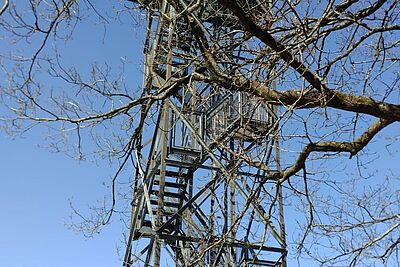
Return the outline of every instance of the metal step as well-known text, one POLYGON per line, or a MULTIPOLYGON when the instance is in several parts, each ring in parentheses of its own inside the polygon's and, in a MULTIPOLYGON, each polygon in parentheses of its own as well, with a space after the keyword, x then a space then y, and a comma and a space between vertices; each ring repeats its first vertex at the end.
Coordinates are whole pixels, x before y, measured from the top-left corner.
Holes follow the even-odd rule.
MULTIPOLYGON (((173 224, 171 224, 164 229, 168 230, 165 232, 170 233, 175 230, 175 224, 171 223, 173 224)), ((144 220, 143 222, 143 226, 146 227, 150 227, 151 229, 151 221, 147 220, 144 220)))
POLYGON ((171 147, 169 150, 170 154, 189 155, 187 156, 199 157, 201 155, 201 151, 200 150, 192 149, 183 148, 175 147, 171 147))
MULTIPOLYGON (((183 199, 184 197, 185 196, 180 193, 177 193, 165 191, 164 194, 165 197, 169 197, 179 199, 183 199)), ((159 192, 159 190, 151 190, 150 194, 157 196, 158 196, 159 192)))
MULTIPOLYGON (((175 188, 182 189, 186 187, 184 186, 186 185, 177 183, 169 182, 165 182, 165 187, 175 188)), ((159 180, 154 180, 153 184, 155 185, 159 185, 159 180)))
MULTIPOLYGON (((179 208, 181 207, 181 203, 177 202, 173 202, 167 201, 164 200, 164 206, 167 207, 172 207, 179 208)), ((156 199, 150 199, 150 203, 153 205, 158 205, 158 200, 156 199)))
POLYGON ((274 267, 278 267, 282 266, 280 262, 271 261, 265 260, 253 260, 249 259, 244 261, 244 266, 259 266, 274 267))
MULTIPOLYGON (((170 217, 175 214, 178 210, 179 209, 175 209, 175 211, 169 210, 165 210, 165 208, 162 212, 162 215, 165 216, 170 217)), ((155 209, 153 209, 153 214, 155 215, 157 214, 157 210, 155 209)))

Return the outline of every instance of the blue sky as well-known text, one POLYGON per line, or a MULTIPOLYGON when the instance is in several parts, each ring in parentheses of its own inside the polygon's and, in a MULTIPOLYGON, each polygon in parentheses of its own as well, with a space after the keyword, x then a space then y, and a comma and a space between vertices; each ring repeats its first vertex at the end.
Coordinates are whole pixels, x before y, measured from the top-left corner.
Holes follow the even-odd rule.
MULTIPOLYGON (((124 229, 116 216, 112 225, 105 227, 101 233, 91 238, 86 238, 82 234, 67 229, 66 224, 70 222, 71 209, 69 203, 71 199, 76 207, 85 212, 88 206, 95 205, 97 200, 101 200, 105 195, 109 195, 110 191, 104 184, 108 184, 116 166, 108 164, 106 160, 94 162, 90 159, 80 162, 62 153, 52 153, 42 146, 46 146, 46 132, 40 129, 35 129, 19 137, 13 139, 0 132, 0 164, 1 168, 0 207, 1 214, 0 227, 0 266, 16 267, 77 266, 121 266, 121 258, 124 254, 123 235, 124 229)), ((75 66, 87 73, 94 62, 121 67, 121 58, 126 63, 125 78, 130 90, 134 92, 140 87, 142 80, 141 65, 144 34, 139 26, 135 27, 126 13, 119 22, 108 25, 108 30, 104 33, 102 24, 95 18, 91 18, 79 24, 74 33, 74 37, 65 44, 60 46, 63 50, 62 62, 67 66, 75 66)), ((382 144, 387 143, 379 136, 369 147, 382 156, 374 164, 373 168, 381 167, 379 176, 384 176, 390 169, 397 172, 400 166, 392 166, 396 157, 388 156, 382 144)), ((19 50, 28 53, 34 46, 30 47, 19 44, 19 50)), ((398 125, 392 125, 387 131, 391 133, 399 130, 398 125)), ((92 148, 90 140, 82 144, 89 152, 92 148)), ((101 12, 109 7, 108 3, 99 6, 101 12)), ((1 42, 0 51, 11 49, 1 42)), ((345 162, 354 169, 355 159, 345 162)), ((394 154, 398 153, 398 146, 390 148, 394 154)), ((291 216, 286 216, 287 222, 291 223, 291 216)), ((288 228, 296 227, 292 223, 288 228)), ((54 86, 59 86, 55 81, 54 86)))
POLYGON ((70 222, 71 209, 69 205, 70 198, 80 208, 84 208, 102 197, 107 191, 101 182, 112 170, 106 165, 98 165, 88 162, 80 163, 62 154, 55 154, 37 146, 41 137, 29 135, 29 138, 12 140, 1 134, 1 150, 0 154, 1 170, 0 210, 2 214, 0 222, 0 266, 16 267, 91 266, 121 266, 117 253, 117 247, 121 247, 122 233, 118 224, 105 228, 101 234, 89 239, 78 233, 67 229, 65 224, 70 222))

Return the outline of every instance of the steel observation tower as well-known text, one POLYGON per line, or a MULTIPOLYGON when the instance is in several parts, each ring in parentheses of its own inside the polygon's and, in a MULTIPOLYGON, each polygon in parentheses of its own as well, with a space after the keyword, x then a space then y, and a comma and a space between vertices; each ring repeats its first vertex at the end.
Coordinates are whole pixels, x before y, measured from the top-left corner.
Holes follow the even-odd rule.
MULTIPOLYGON (((202 69, 200 51, 187 22, 166 0, 150 1, 131 1, 139 5, 150 7, 152 11, 147 13, 148 23, 144 54, 144 93, 151 94, 164 89, 176 81, 180 81, 179 89, 152 110, 153 133, 149 143, 144 140, 135 182, 133 186, 131 221, 124 260, 126 266, 286 266, 286 248, 281 187, 271 174, 280 169, 276 108, 247 93, 228 90, 214 83, 197 82, 190 79, 180 82, 191 73, 202 69), (248 163, 253 159, 265 163, 270 169, 260 169, 248 163)), ((242 71, 236 67, 247 57, 245 42, 236 42, 237 35, 243 34, 232 29, 232 21, 226 11, 213 0, 198 1, 202 5, 191 14, 198 21, 213 40, 220 40, 214 45, 220 49, 227 61, 219 63, 224 70, 233 73, 242 71)), ((248 12, 262 12, 269 7, 267 1, 243 0, 248 12)), ((195 0, 173 0, 183 7, 189 7, 195 0)))

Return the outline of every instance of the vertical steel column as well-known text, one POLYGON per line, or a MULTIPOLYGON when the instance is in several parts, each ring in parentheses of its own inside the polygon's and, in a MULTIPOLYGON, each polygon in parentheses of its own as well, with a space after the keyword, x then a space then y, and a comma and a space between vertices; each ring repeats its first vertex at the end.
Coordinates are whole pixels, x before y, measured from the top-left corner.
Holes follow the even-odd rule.
MULTIPOLYGON (((156 226, 159 227, 164 223, 163 219, 164 203, 165 181, 166 171, 166 161, 168 154, 168 133, 170 129, 169 121, 170 115, 169 107, 169 103, 168 99, 163 101, 162 110, 161 135, 161 159, 159 181, 158 199, 156 217, 156 226)), ((168 43, 168 52, 165 65, 166 71, 166 76, 165 80, 167 84, 171 83, 172 73, 172 60, 173 38, 175 24, 172 19, 169 24, 168 43)), ((155 237, 154 252, 154 267, 160 267, 161 250, 161 241, 157 233, 155 237)), ((171 6, 169 6, 170 17, 173 18, 173 10, 171 6)))
MULTIPOLYGON (((286 233, 285 228, 284 213, 283 194, 282 189, 282 185, 278 180, 277 186, 277 190, 278 194, 277 195, 278 199, 279 211, 279 216, 280 232, 281 238, 283 242, 283 246, 282 247, 286 250, 287 246, 286 245, 286 233)), ((276 156, 277 171, 279 172, 281 171, 280 158, 280 151, 278 135, 276 132, 275 136, 275 140, 276 156)), ((282 267, 286 267, 287 266, 286 259, 286 254, 282 254, 282 267)))
MULTIPOLYGON (((169 107, 167 99, 163 104, 162 110, 163 116, 161 126, 161 159, 159 181, 158 200, 157 204, 156 221, 156 226, 159 227, 163 224, 164 194, 165 187, 166 165, 166 161, 168 150, 168 141, 169 119, 169 107)), ((155 239, 154 250, 154 267, 160 267, 161 247, 161 243, 160 238, 156 235, 155 239)))
MULTIPOLYGON (((236 218, 235 197, 235 192, 236 182, 235 184, 236 175, 232 176, 229 181, 230 191, 230 228, 231 226, 230 233, 230 237, 232 242, 235 240, 236 232, 235 222, 236 218)), ((233 168, 237 167, 236 166, 235 159, 235 155, 231 153, 230 154, 230 163, 233 168)), ((230 253, 233 258, 236 258, 236 253, 235 248, 228 248, 229 253, 230 253)), ((230 140, 230 149, 233 153, 235 150, 235 142, 234 140, 230 140)), ((235 261, 232 266, 236 266, 235 261)))
MULTIPOLYGON (((214 199, 216 198, 215 191, 215 185, 212 185, 210 192, 211 196, 210 197, 210 208, 209 225, 208 234, 209 236, 213 236, 214 235, 215 219, 215 211, 216 213, 215 204, 216 200, 214 199)), ((213 263, 215 254, 213 250, 212 249, 209 253, 209 263, 213 263)), ((211 176, 211 177, 215 177, 217 174, 218 173, 214 170, 210 170, 211 176)), ((213 167, 215 167, 215 165, 213 161, 211 165, 213 167)))
MULTIPOLYGON (((286 242, 286 236, 284 216, 284 208, 283 199, 282 184, 278 181, 276 186, 277 186, 278 207, 279 211, 279 215, 280 233, 283 243, 282 247, 286 250, 287 247, 286 242)), ((278 172, 281 172, 280 151, 279 138, 279 126, 278 122, 274 122, 274 137, 275 153, 276 167, 278 172)), ((287 266, 286 255, 287 254, 283 254, 282 257, 282 267, 286 267, 287 266)), ((272 86, 273 90, 276 90, 276 80, 272 80, 272 86)), ((278 111, 276 106, 273 107, 274 114, 278 114, 278 111)), ((275 74, 275 70, 271 73, 275 74)))

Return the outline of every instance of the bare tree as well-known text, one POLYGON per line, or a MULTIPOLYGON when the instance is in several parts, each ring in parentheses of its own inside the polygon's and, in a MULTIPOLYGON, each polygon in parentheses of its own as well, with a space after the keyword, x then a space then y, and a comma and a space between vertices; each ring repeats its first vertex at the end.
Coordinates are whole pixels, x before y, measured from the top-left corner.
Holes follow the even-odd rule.
MULTIPOLYGON (((309 258, 324 266, 373 266, 379 262, 387 266, 399 266, 400 222, 399 173, 395 173, 398 147, 400 112, 399 25, 400 4, 397 0, 355 1, 225 0, 191 1, 187 0, 129 1, 119 3, 112 12, 114 17, 125 15, 146 17, 150 36, 152 31, 152 19, 156 17, 175 28, 183 23, 189 51, 183 61, 175 66, 174 75, 165 75, 166 80, 159 78, 169 59, 162 56, 162 47, 148 36, 144 45, 145 52, 154 49, 160 53, 146 58, 144 64, 147 74, 141 90, 137 91, 128 86, 120 73, 114 74, 115 67, 94 65, 89 75, 78 68, 64 66, 61 59, 63 42, 68 42, 81 22, 94 17, 108 27, 117 21, 109 18, 110 14, 101 13, 92 1, 32 1, 17 4, 5 2, 0 14, 3 42, 9 42, 18 50, 30 43, 35 44, 35 49, 28 49, 28 56, 12 52, 2 55, 1 62, 8 80, 1 81, 2 123, 3 128, 11 133, 21 133, 37 125, 47 125, 60 138, 52 144, 54 149, 72 151, 81 158, 86 154, 81 148, 82 142, 95 142, 100 154, 118 162, 118 168, 112 182, 112 201, 109 207, 99 212, 100 222, 94 228, 107 223, 115 211, 125 211, 129 218, 129 204, 134 201, 141 183, 137 175, 125 179, 118 176, 124 168, 130 167, 138 173, 142 170, 141 153, 146 154, 146 131, 153 130, 157 115, 162 113, 167 99, 183 97, 182 88, 196 88, 200 105, 212 97, 202 99, 202 90, 208 86, 234 93, 241 92, 262 103, 278 110, 274 130, 279 141, 280 166, 272 173, 263 151, 256 155, 238 147, 233 149, 223 141, 215 144, 222 154, 231 155, 233 161, 242 162, 273 177, 282 188, 281 193, 287 216, 297 214, 298 220, 286 219, 288 251, 294 256, 309 258), (373 171, 374 163, 382 152, 392 156, 393 169, 373 171), (133 183, 134 197, 124 194, 118 199, 116 184, 117 179, 133 183), (53 89, 44 81, 51 76, 56 86, 63 86, 61 91, 53 89), (223 25, 224 30, 215 29, 217 24, 223 25), (104 128, 108 134, 99 135, 104 128)), ((268 194, 261 190, 264 181, 258 181, 243 216, 252 202, 261 203, 268 194)), ((236 231, 234 222, 228 232, 236 231)), ((177 35, 170 40, 182 40, 177 35)))

